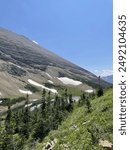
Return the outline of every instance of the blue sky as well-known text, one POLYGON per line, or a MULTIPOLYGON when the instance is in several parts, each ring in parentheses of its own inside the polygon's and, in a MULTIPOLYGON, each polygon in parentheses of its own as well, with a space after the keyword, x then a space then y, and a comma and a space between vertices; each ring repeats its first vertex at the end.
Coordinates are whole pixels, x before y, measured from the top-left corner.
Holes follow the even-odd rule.
POLYGON ((19 34, 25 35, 29 38, 38 42, 41 46, 46 48, 82 67, 97 74, 103 75, 112 73, 112 28, 112 6, 113 0, 1 0, 0 9, 0 26, 6 28, 19 34))

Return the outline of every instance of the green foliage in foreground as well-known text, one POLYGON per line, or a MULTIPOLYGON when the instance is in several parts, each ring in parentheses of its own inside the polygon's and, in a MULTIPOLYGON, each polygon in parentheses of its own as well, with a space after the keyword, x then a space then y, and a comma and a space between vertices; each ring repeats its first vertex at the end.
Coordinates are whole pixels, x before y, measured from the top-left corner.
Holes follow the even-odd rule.
MULTIPOLYGON (((95 95, 87 95, 86 93, 82 93, 81 98, 79 102, 72 102, 72 94, 68 94, 68 89, 64 89, 62 96, 55 95, 54 101, 51 101, 51 93, 43 90, 42 95, 42 106, 31 111, 30 107, 25 107, 24 107, 16 111, 12 111, 10 105, 8 105, 8 110, 6 115, 0 117, 0 150, 42 150, 46 143, 55 140, 57 141, 53 148, 55 150, 65 150, 63 149, 72 150, 100 150, 104 149, 99 145, 99 139, 107 140, 112 142, 112 90, 110 89, 104 92, 104 96, 99 97, 94 99, 95 95)), ((27 106, 29 101, 28 94, 25 102, 25 106, 27 106)))
POLYGON ((55 145, 53 149, 56 150, 104 150, 108 148, 103 148, 99 145, 99 141, 100 139, 105 140, 107 140, 112 143, 112 132, 113 128, 112 121, 112 89, 110 89, 105 92, 104 96, 95 99, 91 101, 91 112, 88 112, 87 107, 83 105, 79 107, 80 106, 75 106, 74 110, 70 114, 66 120, 58 127, 58 130, 54 130, 50 132, 48 136, 42 141, 43 142, 36 145, 38 146, 34 149, 37 150, 42 150, 42 149, 46 144, 46 143, 51 141, 55 139, 57 139, 57 143, 55 145))

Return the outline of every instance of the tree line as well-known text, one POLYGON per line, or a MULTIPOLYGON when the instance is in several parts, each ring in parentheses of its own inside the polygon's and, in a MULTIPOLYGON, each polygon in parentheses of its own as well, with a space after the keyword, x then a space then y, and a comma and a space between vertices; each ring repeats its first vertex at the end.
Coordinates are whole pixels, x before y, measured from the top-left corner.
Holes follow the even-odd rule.
MULTIPOLYGON (((56 94, 53 100, 51 97, 51 93, 50 91, 48 92, 44 89, 43 89, 41 98, 42 100, 41 107, 39 108, 35 107, 34 111, 30 111, 30 107, 28 107, 29 101, 29 97, 27 94, 26 98, 25 107, 21 108, 16 111, 12 111, 10 105, 8 105, 8 110, 6 115, 1 117, 0 120, 0 150, 23 150, 25 145, 29 145, 30 149, 34 147, 37 141, 42 141, 44 137, 46 137, 51 130, 56 130, 63 120, 65 120, 69 113, 73 111, 75 105, 78 106, 86 105, 88 114, 89 112, 90 114, 92 110, 91 107, 91 103, 90 99, 92 99, 96 96, 93 92, 90 96, 86 95, 86 93, 82 92, 81 98, 77 104, 74 103, 72 94, 68 94, 68 93, 67 89, 65 89, 63 94, 60 96, 56 94)), ((101 96, 100 93, 97 93, 97 96, 101 96)))

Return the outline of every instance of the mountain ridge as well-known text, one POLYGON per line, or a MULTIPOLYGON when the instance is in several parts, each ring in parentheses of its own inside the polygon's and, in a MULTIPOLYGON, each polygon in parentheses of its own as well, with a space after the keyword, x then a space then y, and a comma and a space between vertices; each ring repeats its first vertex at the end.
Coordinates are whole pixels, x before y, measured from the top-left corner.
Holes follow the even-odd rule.
MULTIPOLYGON (((28 80, 31 79, 41 84, 43 84, 47 83, 50 77, 47 76, 47 72, 52 78, 52 82, 56 85, 61 84, 59 85, 64 85, 59 79, 58 81, 58 77, 66 77, 75 80, 80 81, 84 84, 78 86, 79 90, 83 90, 95 88, 98 86, 98 77, 92 73, 67 60, 40 46, 28 38, 22 35, 19 35, 11 31, 1 28, 0 29, 0 77, 2 82, 2 86, 0 86, 0 92, 2 93, 6 93, 3 95, 10 95, 12 96, 20 94, 22 94, 17 91, 20 89, 25 89, 25 86, 30 83, 28 83, 28 80), (11 87, 14 87, 13 88, 15 92, 13 92, 11 87), (8 81, 9 83, 6 82, 8 81)), ((102 80, 101 82, 103 87, 107 87, 111 85, 102 80)), ((32 93, 36 96, 37 94, 32 93)))
POLYGON ((113 75, 110 75, 102 77, 102 79, 110 83, 113 83, 113 75))

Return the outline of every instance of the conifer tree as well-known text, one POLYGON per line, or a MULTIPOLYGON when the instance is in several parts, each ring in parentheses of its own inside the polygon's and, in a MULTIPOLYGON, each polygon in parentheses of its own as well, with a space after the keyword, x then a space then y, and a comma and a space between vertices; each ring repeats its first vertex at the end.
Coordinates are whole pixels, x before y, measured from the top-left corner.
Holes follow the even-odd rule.
POLYGON ((42 99, 41 112, 42 118, 45 118, 46 116, 46 109, 45 111, 46 107, 46 91, 47 90, 43 89, 42 94, 42 99))
POLYGON ((68 92, 66 87, 65 91, 64 96, 66 109, 67 109, 68 105, 68 92))
POLYGON ((3 150, 9 150, 7 149, 11 150, 14 150, 13 136, 13 132, 12 117, 12 113, 10 105, 10 103, 9 101, 7 114, 5 120, 5 133, 3 146, 3 150))
POLYGON ((23 124, 22 129, 22 133, 25 138, 29 138, 29 134, 30 128, 29 130, 30 125, 29 127, 30 119, 30 111, 28 106, 29 102, 29 96, 27 93, 26 100, 25 105, 26 103, 23 113, 23 119, 22 117, 23 124))
POLYGON ((99 81, 99 85, 97 93, 97 97, 103 96, 104 92, 103 94, 103 88, 101 86, 101 82, 100 75, 98 79, 99 81))
POLYGON ((41 139, 39 140, 43 139, 48 132, 48 128, 47 113, 47 104, 48 106, 46 98, 46 93, 45 89, 43 89, 42 94, 42 101, 41 110, 40 110, 38 115, 37 122, 34 126, 33 133, 32 132, 32 137, 37 140, 37 139, 41 139))
POLYGON ((79 104, 81 104, 81 105, 85 104, 86 98, 85 92, 82 91, 81 100, 80 98, 79 104))
POLYGON ((86 97, 86 104, 88 111, 89 114, 91 111, 91 105, 89 97, 86 97))
POLYGON ((73 109, 73 103, 72 94, 69 94, 69 103, 67 109, 70 113, 73 109))
POLYGON ((20 127, 20 119, 21 119, 19 115, 19 111, 18 111, 14 113, 14 133, 19 133, 20 127))

